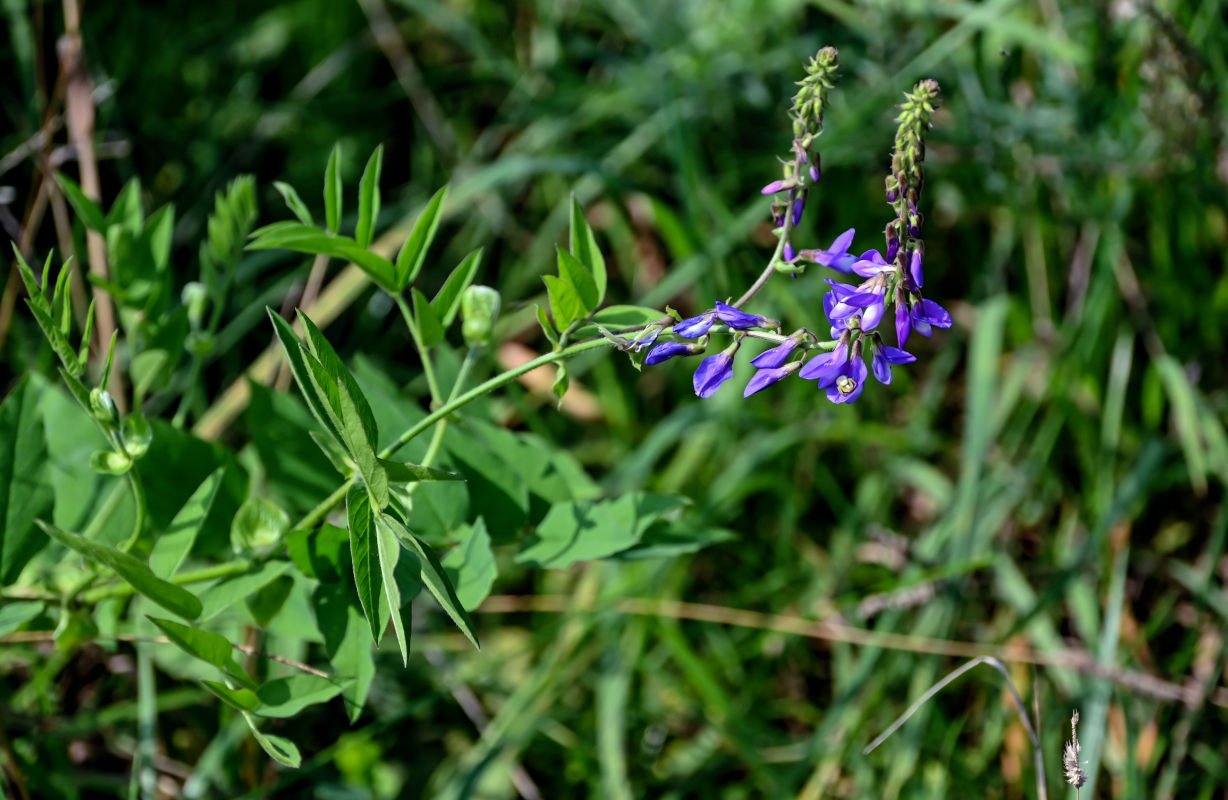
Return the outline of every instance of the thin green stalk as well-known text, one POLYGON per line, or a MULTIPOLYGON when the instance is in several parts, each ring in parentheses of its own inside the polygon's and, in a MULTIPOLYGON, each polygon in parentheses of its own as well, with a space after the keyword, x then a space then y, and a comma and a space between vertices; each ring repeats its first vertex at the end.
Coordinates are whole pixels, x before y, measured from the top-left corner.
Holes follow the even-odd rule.
POLYGON ((126 545, 122 548, 126 551, 136 544, 143 531, 147 510, 144 490, 134 466, 125 473, 135 502, 135 519, 133 532, 126 545))
POLYGON ((762 288, 777 270, 777 265, 783 253, 784 246, 788 243, 793 226, 793 215, 790 207, 786 211, 783 229, 775 250, 764 270, 748 290, 731 305, 735 308, 739 308, 753 298, 762 288))
MULTIPOLYGON (((443 439, 449 424, 449 419, 445 416, 436 425, 426 451, 421 462, 423 466, 432 466, 442 446, 443 439)), ((470 347, 458 371, 447 401, 450 403, 455 400, 466 381, 476 359, 478 348, 470 347)), ((407 487, 407 494, 412 495, 422 483, 418 482, 407 487)))
POLYGON ((422 342, 417 325, 409 308, 408 304, 400 293, 391 294, 401 312, 420 357, 433 405, 437 405, 443 400, 428 350, 422 342))
MULTIPOLYGON (((247 560, 238 560, 215 565, 197 570, 178 573, 169 579, 171 583, 178 585, 188 585, 233 576, 251 571, 256 564, 247 560)), ((83 603, 93 604, 105 599, 128 596, 134 593, 135 589, 127 583, 117 583, 85 592, 81 597, 83 603)))

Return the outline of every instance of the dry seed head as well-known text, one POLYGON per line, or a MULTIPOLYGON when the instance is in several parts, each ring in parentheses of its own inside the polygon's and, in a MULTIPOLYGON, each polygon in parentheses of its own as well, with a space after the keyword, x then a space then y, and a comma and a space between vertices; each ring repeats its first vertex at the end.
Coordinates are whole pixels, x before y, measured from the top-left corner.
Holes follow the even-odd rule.
POLYGON ((1078 788, 1086 783, 1087 777, 1079 759, 1081 748, 1077 736, 1077 726, 1079 719, 1079 714, 1076 709, 1072 716, 1071 725, 1072 732, 1070 741, 1065 744, 1063 755, 1063 766, 1067 783, 1078 788))

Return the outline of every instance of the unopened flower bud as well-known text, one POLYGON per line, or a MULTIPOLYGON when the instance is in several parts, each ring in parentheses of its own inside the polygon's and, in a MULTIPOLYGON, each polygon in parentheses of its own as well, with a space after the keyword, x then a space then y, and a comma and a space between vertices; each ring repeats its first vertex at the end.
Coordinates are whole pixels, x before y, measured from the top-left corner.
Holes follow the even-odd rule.
POLYGON ((473 285, 468 287, 462 296, 461 307, 463 337, 470 347, 484 347, 490 344, 493 334, 493 328, 500 311, 501 299, 498 291, 488 286, 473 285))
POLYGON ((109 427, 113 427, 119 424, 119 414, 113 399, 107 390, 96 387, 90 390, 90 405, 92 414, 101 422, 109 427))
POLYGON ((187 308, 188 317, 193 330, 201 327, 203 321, 208 300, 208 290, 204 285, 198 282, 189 282, 184 287, 181 294, 182 301, 187 308))

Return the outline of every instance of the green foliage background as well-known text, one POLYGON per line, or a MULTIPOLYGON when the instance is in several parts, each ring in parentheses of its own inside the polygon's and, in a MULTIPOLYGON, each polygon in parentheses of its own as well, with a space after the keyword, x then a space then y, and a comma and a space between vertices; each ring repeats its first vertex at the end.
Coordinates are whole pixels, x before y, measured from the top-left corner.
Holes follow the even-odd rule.
MULTIPOLYGON (((1211 798, 1228 783, 1226 651, 1228 618, 1226 377, 1228 200, 1228 34, 1223 3, 1043 2, 554 2, 305 0, 274 3, 85 3, 82 25, 87 66, 99 93, 96 140, 113 144, 101 166, 105 202, 138 176, 147 208, 176 204, 171 268, 189 280, 215 194, 240 172, 256 175, 260 225, 289 217, 271 182, 289 182, 320 217, 320 173, 336 140, 351 188, 374 146, 384 144, 384 203, 376 235, 412 219, 440 184, 452 183, 441 233, 423 276, 432 293, 468 251, 487 248, 481 279, 504 293, 500 339, 546 350, 532 317, 576 192, 607 256, 612 301, 698 310, 745 289, 774 244, 759 189, 790 142, 785 110, 803 61, 826 43, 840 48, 844 78, 826 120, 821 188, 810 200, 800 242, 815 247, 856 225, 858 250, 879 246, 894 104, 921 77, 937 78, 944 96, 926 158, 927 294, 951 309, 956 326, 916 345, 919 360, 852 406, 832 406, 809 384, 788 381, 745 401, 729 386, 709 402, 694 399, 685 363, 636 371, 620 357, 587 354, 571 364, 571 379, 595 398, 596 419, 520 387, 489 401, 489 418, 572 451, 604 492, 675 492, 691 498, 696 526, 731 529, 737 537, 677 558, 597 561, 565 571, 527 569, 498 547, 494 604, 474 616, 484 648, 478 653, 430 607, 416 607, 410 664, 385 640, 367 709, 352 727, 340 701, 312 707, 280 729, 305 753, 302 770, 272 767, 234 714, 195 685, 158 673, 158 770, 187 796, 486 797, 541 797, 1035 797, 1028 739, 997 674, 975 672, 948 688, 870 757, 860 750, 926 688, 979 649, 999 655, 1038 710, 1051 796, 1060 796, 1059 756, 1073 707, 1097 783, 1085 796, 1211 798), (1008 654, 1023 647, 1101 667, 1028 666, 1008 654)), ((142 735, 131 646, 98 640, 64 650, 0 644, 0 763, 18 766, 33 797, 120 796, 142 735)), ((227 316, 190 411, 196 420, 270 343, 263 309, 302 291, 311 260, 265 250, 242 255, 227 316)), ((354 292, 326 333, 366 386, 387 389, 376 415, 416 420, 425 387, 394 308, 369 287, 354 292)), ((54 43, 64 24, 56 4, 6 2, 0 152, 13 153, 58 104, 54 43)), ((294 514, 329 492, 298 396, 255 389, 250 406, 219 437, 234 450, 285 454, 267 492, 294 514)), ((167 520, 212 469, 211 445, 156 424, 152 461, 174 477, 179 494, 152 499, 151 514, 167 520)), ((752 310, 821 329, 821 280, 773 281, 752 310)), ((24 372, 53 375, 51 356, 23 308, 9 326, 0 372, 8 390, 24 372)), ((14 159, 0 178, 17 191, 7 209, 20 221, 42 176, 37 158, 14 159)), ((39 254, 62 246, 48 220, 33 239, 39 254)))

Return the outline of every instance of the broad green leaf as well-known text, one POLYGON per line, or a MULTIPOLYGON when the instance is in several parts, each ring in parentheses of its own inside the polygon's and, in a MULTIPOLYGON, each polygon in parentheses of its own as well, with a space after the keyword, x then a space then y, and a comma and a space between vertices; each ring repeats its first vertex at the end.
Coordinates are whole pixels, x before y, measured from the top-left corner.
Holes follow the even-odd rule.
POLYGON ((407 666, 409 649, 408 632, 404 625, 401 612, 401 600, 395 572, 401 549, 394 534, 387 526, 377 525, 374 532, 376 537, 382 581, 394 630, 403 660, 403 665, 407 666))
POLYGON ((263 552, 279 543, 290 526, 290 519, 286 512, 267 498, 253 496, 244 501, 233 518, 230 531, 230 539, 233 551, 237 553, 263 552))
POLYGON ((540 305, 535 305, 535 311, 538 322, 543 332, 552 345, 557 347, 559 343, 559 335, 550 320, 546 312, 540 305))
POLYGON ((338 442, 342 441, 340 433, 333 421, 325 400, 316 390, 304 357, 304 352, 299 339, 290 324, 271 308, 265 308, 268 314, 289 363, 296 382, 310 409, 323 428, 338 442))
POLYGON ((380 197, 379 182, 382 169, 382 160, 383 148, 382 144, 377 146, 367 162, 360 180, 359 195, 359 210, 354 239, 359 246, 365 248, 370 245, 380 208, 380 197))
POLYGON ((0 607, 0 637, 15 630, 25 623, 39 616, 43 611, 44 603, 40 601, 5 601, 0 607))
POLYGON ((555 276, 546 275, 542 277, 546 285, 552 314, 555 326, 561 331, 566 331, 573 321, 583 318, 587 312, 576 290, 570 284, 555 276))
POLYGON ((78 217, 86 228, 100 233, 105 232, 106 227, 103 214, 97 203, 87 197, 76 182, 61 173, 56 173, 55 178, 57 183, 78 217))
POLYGON ((563 281, 571 285, 580 301, 586 315, 592 312, 597 306, 599 301, 596 284, 592 275, 585 266, 569 253, 561 248, 557 248, 557 255, 559 276, 563 281))
POLYGON ((466 256, 451 273, 431 303, 445 330, 451 324, 459 310, 462 296, 465 290, 475 279, 483 252, 481 247, 466 256))
POLYGON ((383 632, 379 625, 379 601, 382 590, 378 547, 368 492, 362 485, 353 484, 347 493, 347 513, 350 547, 355 583, 359 599, 368 622, 372 639, 378 645, 383 632))
POLYGON ((256 692, 260 706, 253 712, 259 716, 281 718, 294 716, 307 706, 324 702, 340 694, 344 687, 344 683, 315 675, 305 674, 290 677, 273 679, 263 684, 256 692))
POLYGON ((190 552, 213 504, 224 476, 225 467, 220 467, 209 475, 197 488, 173 519, 166 531, 154 541, 150 558, 150 568, 155 575, 168 580, 176 571, 190 552))
POLYGON ((317 626, 324 638, 324 644, 335 680, 347 681, 342 693, 351 722, 356 721, 361 713, 374 676, 373 650, 368 639, 367 623, 361 611, 351 603, 352 588, 338 584, 320 584, 312 594, 311 602, 316 616, 317 626))
POLYGON ((205 622, 233 605, 246 599, 285 573, 290 566, 290 562, 282 560, 269 560, 250 572, 229 577, 212 585, 201 593, 202 612, 197 621, 205 622))
POLYGON ((525 565, 553 568, 565 568, 577 562, 602 558, 628 549, 638 544, 651 525, 668 512, 685 504, 686 500, 680 496, 633 493, 615 499, 597 503, 581 502, 565 502, 554 505, 516 556, 516 561, 525 565))
POLYGON ((260 701, 255 692, 245 688, 233 689, 219 682, 202 679, 201 684, 212 693, 231 706, 241 711, 252 711, 260 706, 260 701))
POLYGON ((612 556, 620 560, 631 560, 657 558, 674 558, 684 554, 695 552, 710 545, 733 540, 737 538, 734 532, 724 528, 710 527, 697 528, 663 521, 651 525, 636 545, 612 556))
POLYGON ((604 299, 607 285, 607 274, 604 258, 597 246, 594 235, 583 214, 583 210, 573 194, 571 200, 571 219, 569 248, 572 255, 591 272, 596 290, 596 300, 591 307, 599 306, 604 299))
POLYGON ((420 565, 422 582, 461 631, 475 646, 479 647, 477 637, 467 611, 460 602, 452 585, 437 557, 431 548, 420 540, 402 524, 387 514, 381 514, 377 519, 377 525, 387 526, 399 542, 417 556, 420 565))
POLYGON ((281 610, 294 586, 294 578, 289 575, 282 575, 267 584, 252 594, 245 598, 245 604, 255 620, 262 627, 267 627, 273 619, 281 610))
POLYGON ((14 583, 30 559, 47 543, 35 527, 35 520, 51 513, 54 496, 47 472, 47 455, 39 404, 42 391, 28 376, 20 379, 14 389, 0 406, 0 586, 14 583))
POLYGON ((394 462, 379 458, 379 463, 383 466, 389 481, 401 483, 410 482, 439 481, 464 481, 464 477, 458 474, 416 464, 394 462))
POLYGON ((242 714, 257 741, 265 752, 278 762, 292 768, 298 768, 301 764, 301 755, 296 745, 288 739, 271 734, 266 734, 259 731, 252 716, 249 712, 243 711, 242 714))
POLYGON ((342 183, 340 175, 340 147, 338 143, 331 151, 326 167, 324 193, 324 198, 327 228, 334 234, 339 233, 339 226, 342 209, 342 183))
POLYGON ((347 367, 315 323, 299 309, 298 318, 304 331, 306 344, 319 361, 331 378, 341 382, 349 392, 359 416, 366 440, 374 446, 378 439, 378 429, 368 401, 347 367))
POLYGON ((411 290, 413 301, 414 318, 417 326, 422 345, 428 348, 436 345, 443 341, 445 334, 445 329, 435 310, 422 292, 415 287, 411 290))
POLYGON ((348 542, 349 536, 346 530, 327 523, 317 531, 292 531, 287 536, 288 551, 297 568, 308 577, 326 583, 337 583, 347 580, 352 568, 348 542))
POLYGON ((146 615, 148 619, 174 644, 188 654, 225 672, 227 676, 246 688, 254 690, 257 685, 234 660, 232 646, 225 638, 218 634, 198 629, 168 620, 146 615))
POLYGON ((459 541, 456 547, 447 554, 441 563, 456 589, 456 595, 467 612, 475 610, 489 594, 497 573, 496 565, 489 535, 482 517, 478 517, 476 521, 458 536, 459 541))
POLYGON ((421 270, 428 249, 435 235, 442 216, 441 212, 449 187, 445 185, 438 190, 427 204, 397 257, 395 267, 395 286, 398 291, 403 289, 414 281, 421 270))
POLYGON ((189 620, 195 619, 200 615, 202 608, 201 601, 189 591, 155 576, 148 566, 134 557, 115 548, 60 529, 39 520, 37 524, 52 538, 89 559, 109 568, 138 592, 169 611, 189 620))
POLYGON ((284 182, 274 181, 273 186, 282 196, 287 206, 303 224, 313 226, 314 222, 311 214, 294 187, 284 182))

